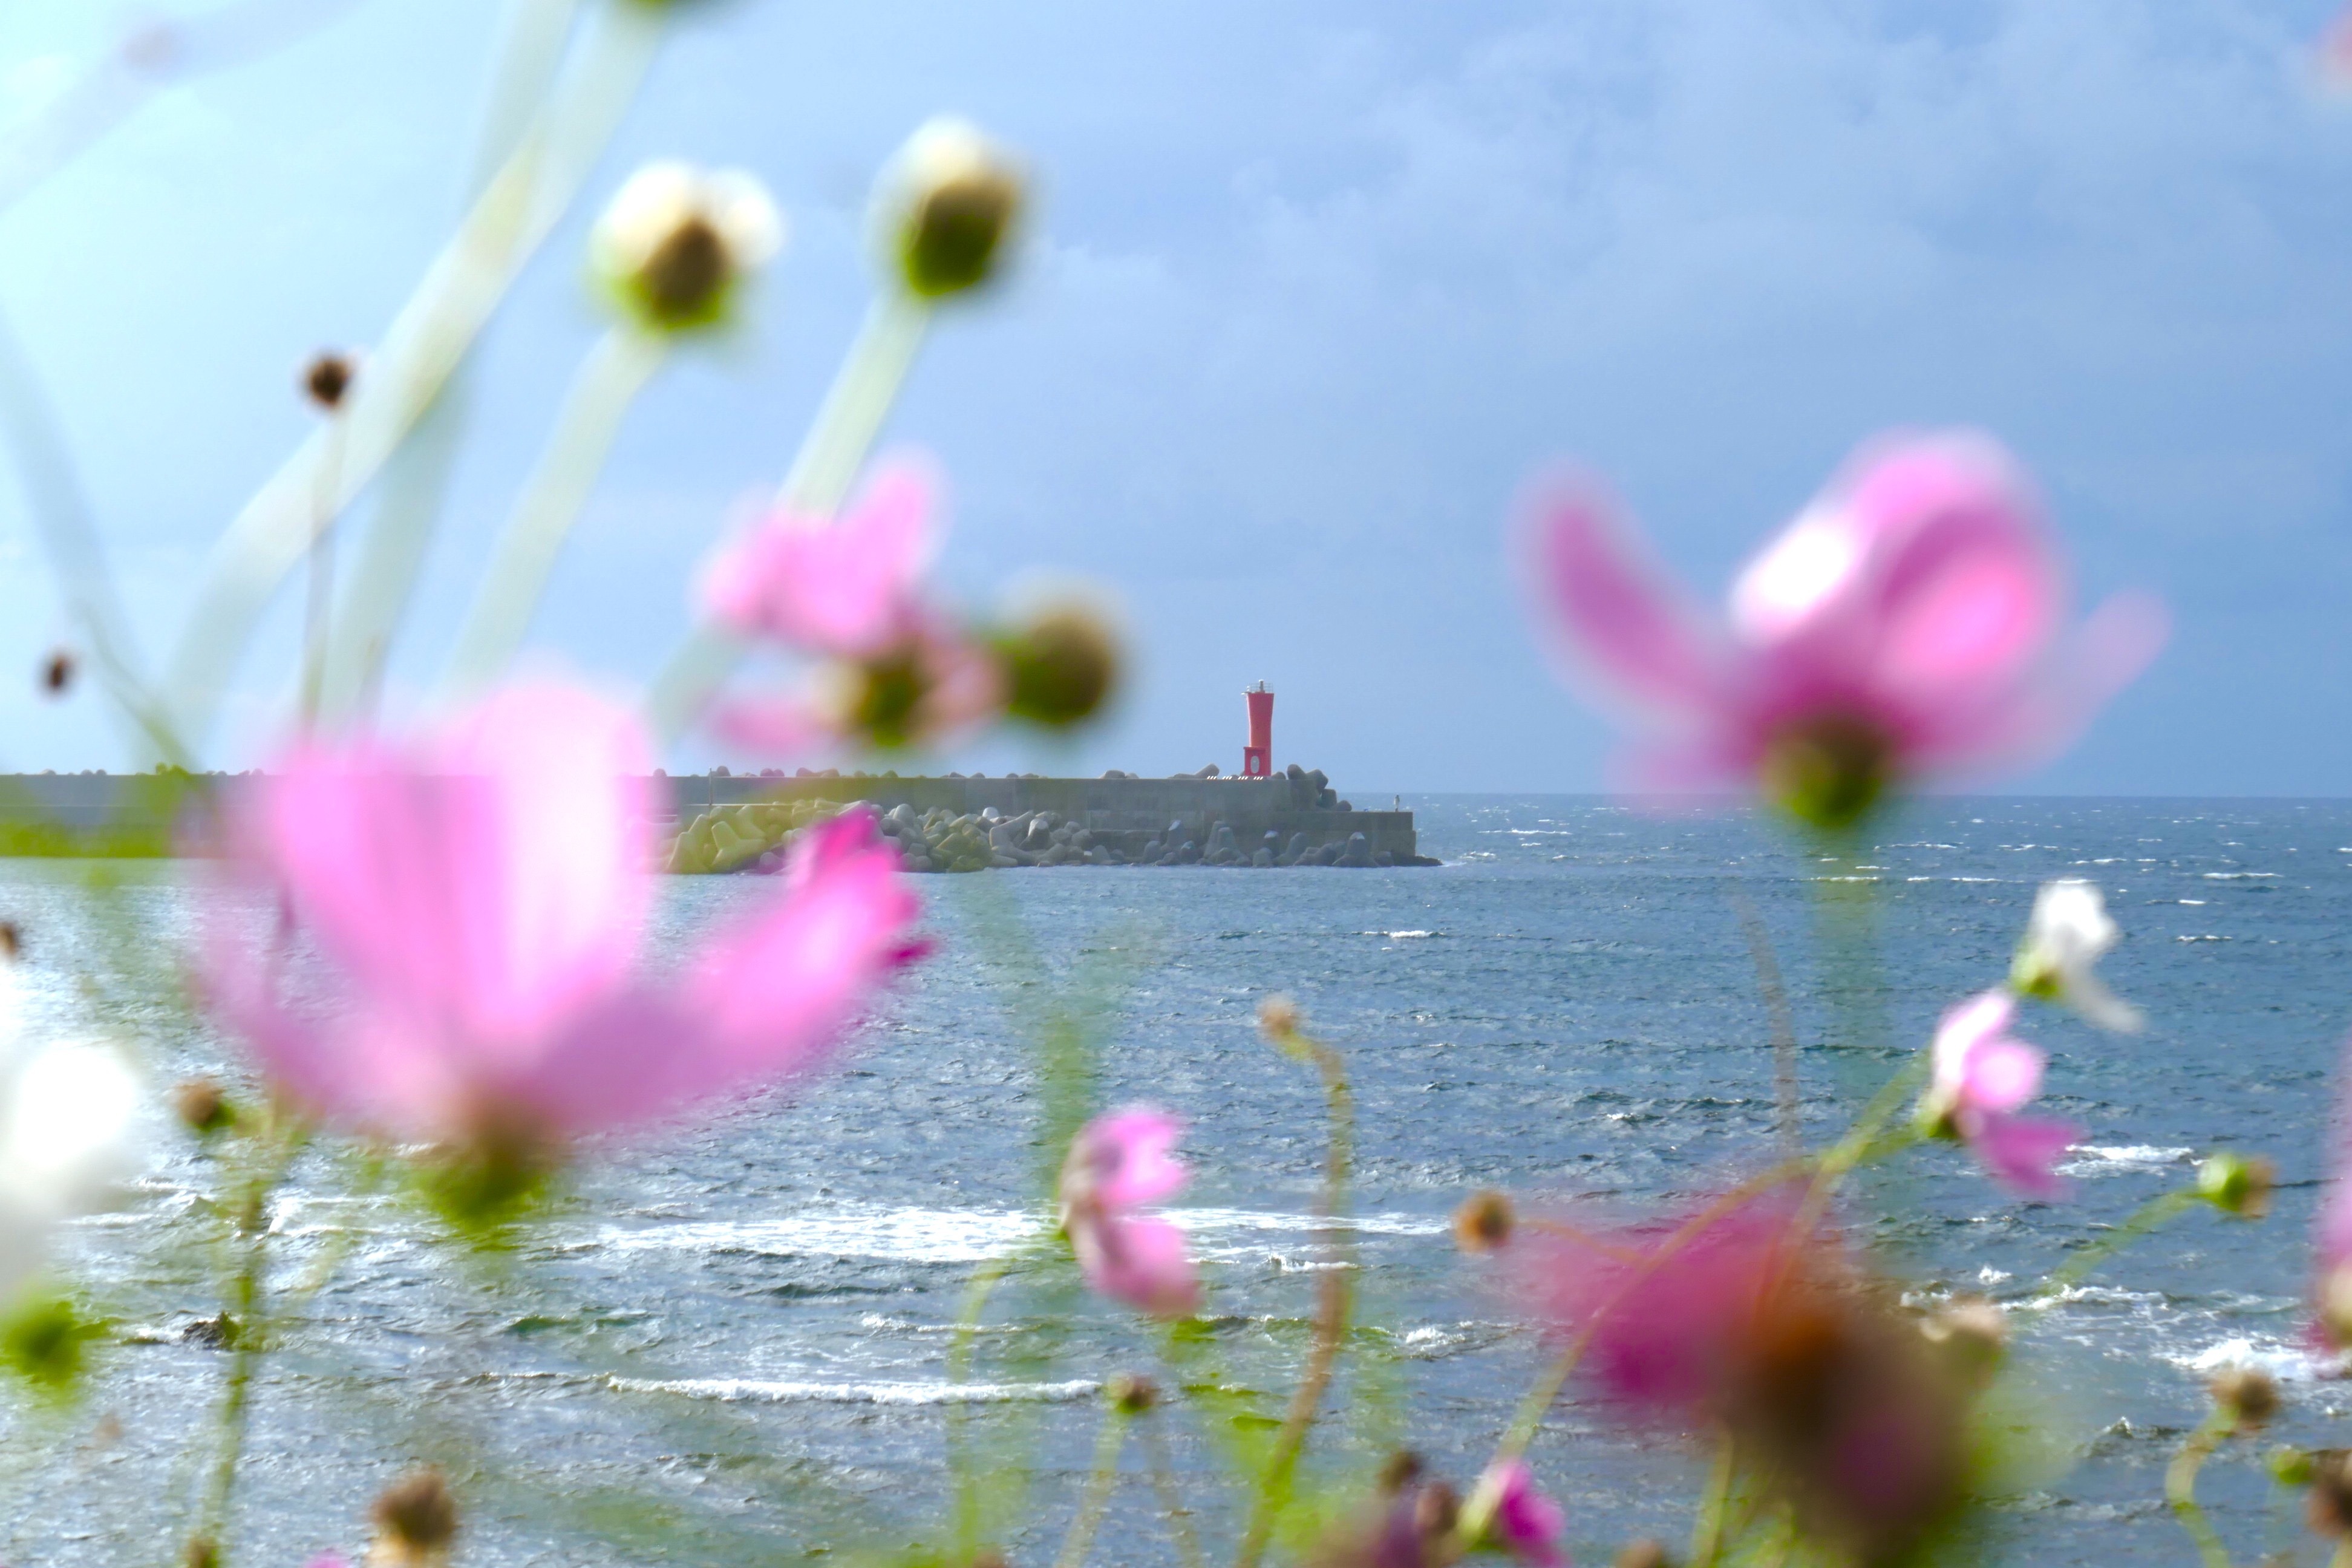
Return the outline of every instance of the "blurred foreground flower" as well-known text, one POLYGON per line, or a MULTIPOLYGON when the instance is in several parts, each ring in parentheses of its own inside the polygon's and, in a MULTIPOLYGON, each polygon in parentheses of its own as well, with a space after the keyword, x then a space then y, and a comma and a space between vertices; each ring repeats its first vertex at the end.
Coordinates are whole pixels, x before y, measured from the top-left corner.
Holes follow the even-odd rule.
POLYGON ((2083 879, 2063 878, 2043 884, 2036 897, 2026 932, 2011 968, 2011 985, 2021 994, 2063 1003, 2097 1026, 2120 1032, 2137 1032, 2144 1021, 2138 1010, 2114 994, 2093 972, 2096 961, 2115 946, 2120 935, 2097 886, 2083 879))
POLYGON ((22 1022, 16 960, 0 957, 0 1307, 24 1286, 46 1257, 49 1235, 59 1221, 102 1207, 117 1184, 137 1172, 140 1162, 140 1096, 137 1078, 121 1052, 107 1044, 72 1040, 37 1042, 27 1038, 22 1022))
POLYGON ((1088 1284, 1098 1292, 1158 1317, 1183 1316, 1198 1305, 1199 1286, 1181 1230, 1168 1221, 1139 1217, 1134 1211, 1174 1194, 1190 1177, 1171 1152, 1181 1129, 1173 1117, 1148 1107, 1133 1107, 1095 1118, 1075 1137, 1060 1177, 1061 1220, 1088 1284))
POLYGON ((1919 1124, 1928 1134, 1964 1141, 1996 1181, 2014 1191, 2037 1197, 2055 1196, 2064 1186, 2053 1169, 2058 1158, 2082 1136, 2082 1129, 2067 1122, 2019 1117, 2013 1113, 2037 1095, 2044 1065, 2042 1052, 2006 1033, 2014 1015, 2015 1001, 2003 992, 1988 992, 1946 1012, 1932 1043, 1932 1079, 1917 1112, 1919 1124))
POLYGON ((2039 510, 2023 477, 2002 448, 1979 435, 1946 433, 1887 437, 1871 446, 1746 569, 1730 593, 1728 635, 1717 631, 1655 575, 1624 535, 1613 504, 1591 484, 1571 479, 1539 491, 1527 516, 1529 555, 1538 606, 1576 654, 1653 717, 1663 734, 1642 756, 1642 782, 1669 788, 1746 782, 1805 823, 1826 831, 1853 827, 1894 787, 2030 757, 2066 740, 2153 656, 2165 633, 2160 607, 2136 596, 2110 600, 2079 631, 2053 647, 2063 595, 2061 573, 2043 544, 2039 510))
POLYGON ((624 184, 595 225, 590 242, 592 266, 599 279, 636 322, 656 332, 683 331, 714 324, 726 318, 742 285, 777 255, 785 238, 782 219, 761 184, 744 171, 705 171, 681 162, 665 161, 645 164, 624 184))
POLYGON ((651 889, 649 755, 632 717, 598 697, 557 684, 509 688, 442 731, 403 746, 373 741, 301 746, 257 781, 232 832, 238 869, 277 895, 290 927, 310 940, 336 984, 305 995, 310 972, 220 936, 212 944, 210 990, 215 1007, 253 1042, 271 1077, 291 1096, 331 1120, 370 1133, 436 1145, 461 1213, 475 1197, 487 1214, 528 1194, 573 1134, 644 1123, 702 1096, 812 1068, 841 1037, 880 982, 922 951, 908 931, 917 909, 867 812, 851 811, 807 835, 778 885, 703 944, 677 979, 657 981, 637 969, 651 889))
POLYGON ((1630 1415, 1673 1426, 1717 1428, 1754 1483, 1787 1504, 1806 1537, 1864 1563, 1897 1561, 1927 1542, 1966 1498, 1970 1461, 1968 1419, 1982 1380, 1960 1369, 1894 1301, 1894 1291, 1862 1274, 1834 1236, 1804 1220, 1802 1181, 1719 1202, 1676 1226, 1601 1235, 1531 1221, 1519 1227, 1504 1257, 1521 1300, 1559 1337, 1583 1345, 1580 1372, 1630 1415))
POLYGON ((1473 1500, 1473 1511, 1488 1521, 1486 1532, 1490 1541, 1530 1568, 1566 1568, 1569 1559, 1559 1543, 1565 1528, 1565 1515, 1560 1507, 1539 1489, 1529 1468, 1522 1462, 1514 1460, 1492 1468, 1481 1480, 1473 1500))

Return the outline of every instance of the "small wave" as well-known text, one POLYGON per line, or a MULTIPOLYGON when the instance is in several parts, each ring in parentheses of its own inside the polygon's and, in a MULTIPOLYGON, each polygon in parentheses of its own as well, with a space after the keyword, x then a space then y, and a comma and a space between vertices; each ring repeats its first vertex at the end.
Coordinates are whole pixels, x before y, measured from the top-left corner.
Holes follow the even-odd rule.
POLYGON ((653 1380, 614 1377, 609 1381, 616 1392, 668 1394, 727 1403, 783 1403, 804 1402, 919 1406, 978 1404, 1057 1403, 1087 1398, 1099 1391, 1099 1383, 1090 1380, 1030 1384, 956 1384, 939 1382, 881 1382, 848 1384, 738 1379, 653 1380))
POLYGON ((1035 1213, 1022 1210, 900 1208, 824 1213, 759 1221, 698 1222, 635 1226, 607 1226, 585 1245, 621 1251, 681 1250, 716 1254, 740 1253, 781 1257, 819 1256, 923 1263, 974 1263, 997 1257, 1033 1238, 1043 1227, 1035 1213))
POLYGON ((2277 879, 2283 877, 2282 873, 2263 871, 2229 871, 2225 872, 2208 872, 2202 874, 2203 879, 2220 880, 2235 879, 2277 879))
POLYGON ((2179 905, 2192 907, 2204 907, 2209 901, 2201 899, 2184 899, 2176 900, 2179 905))
POLYGON ((2046 1311, 2065 1305, 2121 1306, 2142 1306, 2159 1302, 2164 1299, 2156 1292, 2139 1292, 2105 1285, 2080 1284, 2069 1286, 2054 1293, 2044 1293, 2014 1304, 2017 1310, 2046 1311))
POLYGON ((2119 1146, 2079 1146, 2069 1152, 2074 1157, 2057 1169, 2063 1173, 2080 1176, 2113 1174, 2129 1171, 2148 1171, 2186 1163, 2194 1158, 2196 1151, 2189 1148, 2173 1148, 2142 1145, 2119 1146))
POLYGON ((2166 1354, 2164 1359, 2194 1373, 2209 1374, 2234 1365, 2262 1370, 2279 1381, 2301 1383, 2344 1376, 2347 1367, 2342 1353, 2322 1353, 2300 1347, 2273 1342, 2260 1345, 2246 1338, 2234 1338, 2193 1352, 2166 1354))
POLYGON ((1357 932, 1362 936, 1381 937, 1392 940, 1422 939, 1430 937, 1434 933, 1425 930, 1400 930, 1396 931, 1369 931, 1357 932))

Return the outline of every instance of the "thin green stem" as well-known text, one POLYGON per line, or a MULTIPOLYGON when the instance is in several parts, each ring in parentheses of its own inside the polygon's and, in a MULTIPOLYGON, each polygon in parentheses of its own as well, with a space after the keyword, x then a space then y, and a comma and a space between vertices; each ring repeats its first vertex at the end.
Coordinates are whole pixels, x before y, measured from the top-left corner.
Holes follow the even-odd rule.
POLYGON ((230 1282, 224 1307, 224 1325, 231 1354, 218 1419, 218 1452, 199 1519, 199 1534, 213 1543, 215 1564, 226 1559, 225 1535, 239 1473, 255 1378, 270 1336, 264 1321, 270 1230, 266 1211, 270 1195, 283 1181, 304 1141, 300 1128, 289 1122, 273 1124, 266 1134, 272 1144, 230 1205, 229 1218, 243 1242, 238 1267, 230 1282))
POLYGON ((1130 1417, 1115 1406, 1106 1411, 1088 1480, 1055 1561, 1055 1568, 1082 1568, 1118 1479, 1119 1459, 1130 1417))
POLYGON ((456 695, 489 686, 519 650, 560 552, 593 489, 628 409, 667 357, 667 339, 619 324, 604 332, 576 372, 546 449, 526 484, 496 549, 451 659, 447 687, 456 695))
POLYGON ((2080 1250, 2045 1279, 2039 1293, 2042 1299, 2054 1297, 2080 1282, 2119 1250, 2197 1205, 2202 1199, 2192 1187, 2165 1193, 2149 1201, 2092 1245, 2080 1250))
POLYGON ((333 542, 335 516, 331 495, 340 461, 341 421, 337 412, 329 412, 326 455, 321 461, 316 513, 310 544, 300 691, 298 706, 301 731, 314 730, 321 711, 330 645, 330 630, 335 580, 333 542))
POLYGON ((1156 1421, 1147 1421, 1143 1427, 1143 1439, 1150 1465, 1152 1484, 1176 1547, 1181 1568, 1204 1568, 1205 1561, 1197 1537, 1192 1527, 1190 1510, 1183 1506, 1163 1433, 1156 1421))
MULTIPOLYGON (((342 418, 348 426, 328 495, 337 515, 368 485, 436 399, 530 258, 570 206, 632 100, 666 34, 667 6, 605 5, 573 65, 425 272, 355 381, 342 418)), ((262 609, 309 546, 327 439, 315 431, 248 502, 216 543, 170 664, 169 703, 189 744, 201 744, 262 609)))
POLYGON ((1756 968, 1759 988, 1765 1005, 1774 1052, 1776 1125, 1785 1155, 1794 1156, 1801 1150, 1801 1107, 1797 1038, 1793 1016, 1769 931, 1750 898, 1735 883, 1727 890, 1756 968))
MULTIPOLYGON (((778 494, 777 506, 788 513, 830 518, 843 503, 918 355, 930 321, 932 306, 900 289, 890 288, 877 299, 846 354, 778 494)), ((702 625, 673 653, 649 687, 646 707, 657 739, 666 745, 682 736, 742 657, 741 645, 715 626, 702 625)))
POLYGON ((1352 1296, 1353 1250, 1336 1221, 1341 1212, 1352 1156, 1353 1107, 1343 1060, 1332 1047, 1297 1034, 1292 1037, 1307 1052, 1321 1075, 1326 1090, 1328 1138, 1319 1241, 1336 1265, 1322 1275, 1314 1338, 1307 1366, 1261 1477, 1236 1562, 1236 1568, 1255 1568, 1267 1546, 1279 1508, 1286 1498, 1307 1437, 1332 1377, 1339 1352, 1346 1339, 1352 1296))
POLYGON ((2217 1407, 2193 1433, 2167 1468, 2164 1493, 2177 1518, 2196 1543, 2205 1568, 2230 1568, 2230 1554, 2194 1496, 2197 1479, 2203 1463, 2235 1426, 2235 1414, 2217 1407))
POLYGON ((1715 1457, 1694 1524, 1688 1556, 1690 1568, 1714 1568, 1725 1541, 1724 1524, 1737 1472, 1737 1446, 1728 1432, 1718 1436, 1715 1457))
MULTIPOLYGON (((967 1413, 961 1404, 950 1404, 946 1414, 950 1468, 956 1484, 956 1534, 959 1563, 970 1563, 978 1554, 983 1510, 979 1479, 971 1461, 967 1413)), ((991 1293, 1011 1268, 1013 1259, 1006 1256, 983 1262, 968 1285, 948 1359, 948 1381, 958 1385, 969 1381, 977 1332, 991 1293)))

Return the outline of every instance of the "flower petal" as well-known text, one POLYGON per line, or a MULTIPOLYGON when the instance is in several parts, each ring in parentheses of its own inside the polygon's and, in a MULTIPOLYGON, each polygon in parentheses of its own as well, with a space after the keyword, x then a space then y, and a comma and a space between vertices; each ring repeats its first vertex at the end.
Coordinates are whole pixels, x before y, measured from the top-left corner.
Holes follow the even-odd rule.
POLYGON ((1961 1071, 1960 1107, 1994 1114, 2010 1112, 2032 1100, 2038 1091, 2045 1062, 2042 1052, 2014 1038, 2002 1037, 1980 1041, 1969 1054, 1961 1071))
POLYGON ((1718 699, 1718 655, 1702 630, 1702 617, 1666 584, 1627 536, 1614 503, 1596 482, 1571 474, 1549 481, 1523 510, 1523 545, 1539 617, 1567 647, 1629 696, 1645 704, 1688 715, 1710 711, 1718 699))
POLYGON ((880 466, 854 504, 835 521, 782 512, 770 516, 714 557, 703 574, 703 601, 708 614, 740 636, 771 637, 815 652, 852 658, 877 655, 905 636, 921 577, 937 548, 934 524, 936 482, 927 463, 905 457, 880 466))
POLYGON ((2067 1184, 2053 1173, 2056 1162, 2084 1135, 2084 1128, 2055 1121, 1994 1115, 1982 1118, 1967 1141, 1992 1179, 2012 1191, 2037 1198, 2053 1198, 2064 1193, 2067 1184))
POLYGON ((1114 1212, 1162 1201, 1181 1189, 1189 1179, 1188 1168, 1171 1152, 1181 1133, 1181 1122, 1167 1113, 1147 1106, 1135 1106, 1097 1117, 1088 1123, 1075 1141, 1073 1163, 1081 1166, 1093 1200, 1114 1212))
POLYGON ((1087 1283, 1099 1293, 1158 1317, 1180 1317, 1191 1313, 1198 1305, 1200 1292, 1196 1272, 1187 1254, 1185 1234, 1173 1224, 1159 1219, 1100 1216, 1073 1226, 1071 1238, 1087 1283))
POLYGON ((1982 1043, 1997 1037, 2006 1029, 2014 1014, 2015 1001, 2004 991, 1989 991, 1948 1009, 1939 1023, 1932 1045, 1933 1088, 1939 1095, 1957 1096, 1964 1090, 1969 1059, 1982 1043))

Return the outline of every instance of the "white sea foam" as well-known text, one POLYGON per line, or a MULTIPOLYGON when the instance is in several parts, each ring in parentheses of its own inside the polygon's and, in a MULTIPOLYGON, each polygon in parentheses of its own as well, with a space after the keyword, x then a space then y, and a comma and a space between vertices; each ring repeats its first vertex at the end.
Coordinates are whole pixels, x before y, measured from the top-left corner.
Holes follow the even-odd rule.
POLYGON ((2189 1162, 2197 1152, 2192 1149, 2139 1145, 2117 1146, 2078 1146, 2069 1152, 2073 1158, 2057 1168, 2062 1173, 2079 1176, 2099 1176, 2155 1170, 2189 1162))
POLYGON ((2258 1369, 2283 1382, 2309 1382, 2343 1376, 2347 1369, 2341 1353, 2320 1353, 2303 1347, 2277 1342, 2256 1342, 2247 1338, 2233 1338, 2193 1352, 2168 1353, 2162 1358, 2191 1372, 2209 1374, 2234 1365, 2258 1369))
POLYGON ((2205 879, 2276 879, 2283 877, 2282 873, 2264 871, 2242 871, 2210 872, 2201 874, 2205 879))
POLYGON ((1068 1402, 1097 1394, 1101 1384, 1090 1380, 1028 1384, 919 1382, 832 1383, 710 1378, 653 1380, 614 1377, 609 1382, 616 1392, 669 1394, 729 1403, 782 1403, 803 1402, 917 1406, 981 1404, 1068 1402))

